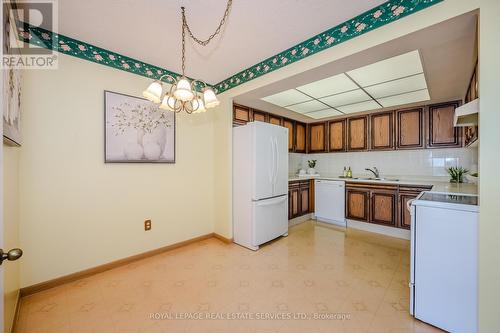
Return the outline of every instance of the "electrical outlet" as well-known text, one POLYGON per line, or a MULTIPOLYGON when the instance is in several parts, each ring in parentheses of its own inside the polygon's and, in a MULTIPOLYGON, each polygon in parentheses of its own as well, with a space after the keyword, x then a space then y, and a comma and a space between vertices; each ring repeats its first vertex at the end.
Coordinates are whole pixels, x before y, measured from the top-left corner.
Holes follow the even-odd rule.
POLYGON ((145 220, 144 225, 144 230, 147 231, 151 230, 152 226, 152 224, 151 220, 145 220))

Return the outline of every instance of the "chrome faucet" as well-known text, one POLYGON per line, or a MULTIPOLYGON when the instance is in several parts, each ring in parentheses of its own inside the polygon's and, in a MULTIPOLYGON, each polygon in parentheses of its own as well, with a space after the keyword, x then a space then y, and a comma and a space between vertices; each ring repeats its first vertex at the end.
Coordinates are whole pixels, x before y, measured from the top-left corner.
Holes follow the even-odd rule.
POLYGON ((380 178, 380 174, 377 168, 375 167, 372 168, 374 169, 366 168, 364 169, 367 171, 369 171, 373 173, 375 177, 376 178, 380 178))

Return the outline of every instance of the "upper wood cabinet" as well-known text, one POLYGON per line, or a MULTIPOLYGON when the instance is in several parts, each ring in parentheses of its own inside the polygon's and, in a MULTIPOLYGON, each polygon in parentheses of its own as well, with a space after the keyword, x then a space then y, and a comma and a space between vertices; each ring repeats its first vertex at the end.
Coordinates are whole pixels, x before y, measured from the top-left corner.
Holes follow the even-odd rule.
POLYGON ((326 140, 327 130, 327 124, 328 123, 324 122, 319 123, 309 124, 309 153, 323 152, 327 151, 327 144, 326 140))
POLYGON ((247 122, 251 121, 251 111, 249 107, 242 106, 240 105, 234 104, 233 107, 233 123, 236 125, 242 125, 247 123, 247 122))
POLYGON ((269 123, 276 125, 280 125, 281 127, 282 123, 282 119, 281 117, 270 114, 269 115, 269 123))
POLYGON ((432 105, 430 105, 428 113, 429 118, 428 125, 428 147, 431 148, 456 147, 462 147, 462 129, 458 127, 454 127, 453 121, 455 108, 461 105, 459 101, 445 103, 432 105))
POLYGON ((303 123, 297 122, 295 124, 295 143, 294 152, 301 153, 305 153, 306 151, 306 133, 307 125, 303 123))
POLYGON ((255 121, 267 122, 268 120, 268 118, 267 113, 260 111, 256 110, 252 110, 252 120, 255 121))
POLYGON ((294 147, 295 129, 295 122, 289 119, 283 119, 283 126, 287 128, 288 128, 288 147, 289 151, 293 151, 294 147))
POLYGON ((367 124, 368 120, 367 116, 358 116, 360 117, 347 118, 347 151, 365 150, 368 148, 367 139, 367 124))
POLYGON ((396 111, 396 123, 397 127, 396 136, 396 147, 399 149, 416 149, 424 147, 424 134, 423 117, 424 113, 423 108, 414 108, 416 109, 400 110, 396 111))
POLYGON ((338 120, 330 121, 328 126, 329 130, 328 129, 329 137, 329 151, 331 152, 346 151, 346 120, 342 119, 343 120, 338 120))
POLYGON ((370 134, 371 132, 370 148, 373 150, 389 150, 394 149, 394 114, 391 110, 390 112, 384 112, 372 114, 370 116, 370 134))

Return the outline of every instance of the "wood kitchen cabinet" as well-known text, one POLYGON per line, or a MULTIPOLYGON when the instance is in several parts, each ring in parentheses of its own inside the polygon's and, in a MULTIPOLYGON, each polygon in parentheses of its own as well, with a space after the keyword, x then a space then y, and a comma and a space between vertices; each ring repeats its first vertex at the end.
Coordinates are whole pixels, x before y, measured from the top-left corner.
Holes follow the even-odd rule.
POLYGON ((301 153, 305 153, 306 151, 306 141, 307 125, 303 123, 299 122, 295 122, 295 141, 294 152, 301 153))
POLYGON ((289 197, 289 219, 293 219, 293 218, 308 214, 314 211, 314 185, 313 180, 300 180, 298 181, 294 181, 289 183, 289 189, 288 193, 289 197))
POLYGON ((396 198, 397 194, 397 190, 375 190, 377 189, 371 191, 370 214, 370 222, 380 224, 391 226, 396 226, 396 205, 397 200, 396 198))
POLYGON ((329 152, 338 152, 346 150, 346 119, 329 121, 328 126, 329 148, 329 152))
POLYGON ((282 118, 278 116, 272 115, 274 114, 269 114, 269 123, 276 125, 282 126, 282 118))
POLYGON ((424 121, 423 123, 424 112, 423 108, 415 108, 411 109, 401 110, 396 111, 396 149, 415 149, 424 148, 424 121))
POLYGON ((288 148, 290 152, 292 152, 294 148, 295 140, 294 141, 295 135, 295 122, 289 119, 284 118, 283 121, 283 126, 287 128, 288 128, 288 148))
POLYGON ((327 140, 326 142, 327 134, 327 122, 317 123, 309 124, 309 153, 327 152, 327 140))
POLYGON ((367 150, 368 146, 367 141, 367 126, 368 120, 367 116, 361 116, 359 117, 353 117, 347 119, 347 150, 352 151, 367 150))
POLYGON ((251 121, 251 109, 248 107, 235 104, 233 106, 233 125, 243 125, 250 121, 251 121))
POLYGON ((268 122, 268 117, 267 113, 260 111, 256 110, 252 110, 252 121, 255 121, 268 122))
POLYGON ((370 190, 361 188, 352 188, 346 187, 346 217, 352 219, 368 222, 369 218, 370 190))
POLYGON ((387 112, 384 112, 372 114, 370 116, 370 131, 371 135, 370 146, 371 150, 390 150, 394 149, 394 113, 391 111, 387 112))
POLYGON ((397 210, 398 212, 397 227, 405 229, 410 229, 411 225, 411 218, 410 213, 408 209, 408 202, 416 198, 422 191, 426 191, 430 190, 433 186, 414 186, 400 185, 398 193, 398 206, 397 210))
POLYGON ((428 115, 428 148, 437 148, 460 147, 462 146, 462 128, 454 127, 453 121, 455 109, 461 104, 458 100, 454 102, 443 103, 429 106, 428 115))

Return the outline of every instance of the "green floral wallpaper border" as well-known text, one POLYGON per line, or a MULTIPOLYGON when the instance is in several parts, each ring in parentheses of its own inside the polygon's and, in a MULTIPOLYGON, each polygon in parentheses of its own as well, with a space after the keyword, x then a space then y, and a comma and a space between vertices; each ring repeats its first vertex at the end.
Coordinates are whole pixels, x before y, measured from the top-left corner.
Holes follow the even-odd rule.
MULTIPOLYGON (((212 86, 218 94, 256 78, 293 63, 387 24, 443 1, 444 0, 390 0, 354 18, 325 31, 280 53, 254 65, 212 86)), ((81 41, 21 22, 17 22, 18 26, 20 39, 25 42, 42 47, 121 70, 153 79, 157 79, 165 73, 179 78, 180 74, 92 45, 81 41)), ((195 87, 200 90, 202 86, 195 87)), ((164 82, 170 83, 169 79, 164 82)))
MULTIPOLYGON (((20 21, 16 23, 19 33, 19 37, 22 41, 48 49, 54 50, 60 53, 69 55, 131 73, 154 79, 159 79, 162 75, 167 74, 171 75, 176 78, 182 76, 179 74, 120 54, 59 34, 58 34, 42 28, 33 26, 20 21)), ((171 84, 171 79, 164 77, 163 81, 171 84)), ((200 92, 202 88, 201 84, 196 87, 200 92)))
POLYGON ((399 19, 443 1, 444 0, 389 0, 381 5, 370 10, 311 38, 236 74, 214 85, 215 91, 221 93, 256 78, 300 60, 346 41, 399 19))

